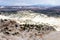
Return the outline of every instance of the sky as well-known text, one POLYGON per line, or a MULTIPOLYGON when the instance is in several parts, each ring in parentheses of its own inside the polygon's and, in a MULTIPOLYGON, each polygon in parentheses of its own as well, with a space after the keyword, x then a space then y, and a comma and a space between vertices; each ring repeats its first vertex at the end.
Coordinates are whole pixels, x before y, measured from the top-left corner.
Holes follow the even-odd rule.
POLYGON ((37 4, 48 5, 60 5, 60 0, 0 0, 0 5, 20 5, 18 6, 23 5, 33 5, 37 4))

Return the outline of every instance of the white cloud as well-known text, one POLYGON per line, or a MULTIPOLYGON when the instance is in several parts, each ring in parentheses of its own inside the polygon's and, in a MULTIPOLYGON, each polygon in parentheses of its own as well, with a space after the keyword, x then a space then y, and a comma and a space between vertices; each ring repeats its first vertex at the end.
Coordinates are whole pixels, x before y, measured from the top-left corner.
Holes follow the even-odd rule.
POLYGON ((26 5, 37 4, 44 4, 55 5, 60 5, 60 0, 0 0, 0 4, 2 4, 7 5, 5 4, 12 5, 26 5))

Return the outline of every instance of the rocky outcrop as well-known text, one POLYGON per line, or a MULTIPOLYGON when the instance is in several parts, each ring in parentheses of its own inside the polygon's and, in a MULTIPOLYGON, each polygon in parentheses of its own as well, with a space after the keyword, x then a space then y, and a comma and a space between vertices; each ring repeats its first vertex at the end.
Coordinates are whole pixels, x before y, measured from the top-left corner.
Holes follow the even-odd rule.
POLYGON ((0 19, 0 31, 4 33, 11 34, 12 32, 12 36, 13 35, 15 31, 18 31, 14 34, 17 34, 22 31, 29 30, 27 31, 32 31, 34 29, 38 31, 36 32, 42 33, 40 32, 44 33, 52 31, 56 31, 55 30, 52 26, 50 26, 43 24, 36 25, 34 24, 20 24, 13 20, 7 19, 0 19))
POLYGON ((6 15, 0 15, 0 40, 40 40, 40 39, 45 39, 43 37, 45 37, 47 35, 51 33, 57 31, 56 29, 58 29, 57 27, 58 27, 56 24, 58 24, 59 25, 59 21, 54 18, 52 18, 52 17, 50 18, 50 17, 45 16, 43 14, 41 15, 36 13, 29 12, 27 11, 27 12, 18 12, 17 14, 11 14, 12 15, 6 16, 6 15), (22 13, 20 14, 20 13, 22 13), (56 25, 56 26, 55 25, 56 25), (56 27, 57 26, 57 27, 56 27))

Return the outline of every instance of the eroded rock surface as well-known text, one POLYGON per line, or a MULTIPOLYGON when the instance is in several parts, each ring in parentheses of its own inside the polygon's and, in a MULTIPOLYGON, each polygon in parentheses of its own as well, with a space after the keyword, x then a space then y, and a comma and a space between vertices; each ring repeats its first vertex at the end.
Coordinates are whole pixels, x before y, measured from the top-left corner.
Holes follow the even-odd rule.
POLYGON ((40 34, 44 35, 49 33, 53 31, 57 31, 52 27, 54 26, 49 26, 45 24, 44 25, 42 24, 37 25, 35 24, 20 24, 15 21, 16 20, 6 19, 0 19, 0 37, 1 37, 0 40, 40 40, 41 38, 40 39, 40 34), (1 34, 2 34, 3 35, 1 35, 1 34))

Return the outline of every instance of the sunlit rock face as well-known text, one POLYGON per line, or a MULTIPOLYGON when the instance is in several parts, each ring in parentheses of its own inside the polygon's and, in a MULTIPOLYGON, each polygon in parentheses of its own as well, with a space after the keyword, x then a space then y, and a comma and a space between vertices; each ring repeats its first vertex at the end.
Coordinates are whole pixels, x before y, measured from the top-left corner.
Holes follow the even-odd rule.
POLYGON ((0 31, 4 33, 4 31, 10 32, 9 31, 11 32, 11 30, 13 35, 13 32, 17 30, 17 32, 22 31, 28 30, 26 31, 28 32, 33 30, 33 29, 40 33, 45 33, 49 31, 54 31, 56 30, 52 27, 54 26, 50 26, 45 24, 37 24, 39 25, 33 24, 20 24, 13 20, 9 19, 0 19, 0 28, 1 30, 0 31))
POLYGON ((36 13, 32 11, 19 11, 15 14, 9 14, 9 16, 7 15, 9 17, 14 19, 18 21, 19 23, 23 24, 27 23, 25 24, 43 24, 41 23, 47 24, 53 26, 54 26, 54 28, 58 31, 60 31, 60 18, 50 17, 48 17, 48 16, 41 13, 36 13))
POLYGON ((9 14, 9 15, 6 15, 6 14, 0 15, 0 38, 1 40, 43 40, 43 37, 45 37, 47 35, 51 33, 56 31, 60 31, 59 23, 60 21, 59 21, 60 19, 59 18, 49 17, 43 14, 35 13, 31 11, 19 11, 19 12, 17 12, 16 14, 9 14), (42 37, 42 36, 44 36, 42 37))
POLYGON ((36 39, 34 40, 40 39, 40 35, 39 37, 40 34, 44 35, 49 33, 53 31, 57 31, 52 27, 54 26, 50 26, 43 24, 45 25, 41 24, 38 25, 34 24, 20 24, 14 20, 8 19, 0 19, 0 34, 3 34, 0 36, 1 38, 0 39, 3 40, 8 40, 6 39, 11 40, 9 39, 14 40, 19 40, 19 39, 23 40, 27 39, 26 40, 30 39, 28 40, 33 40, 36 39))

